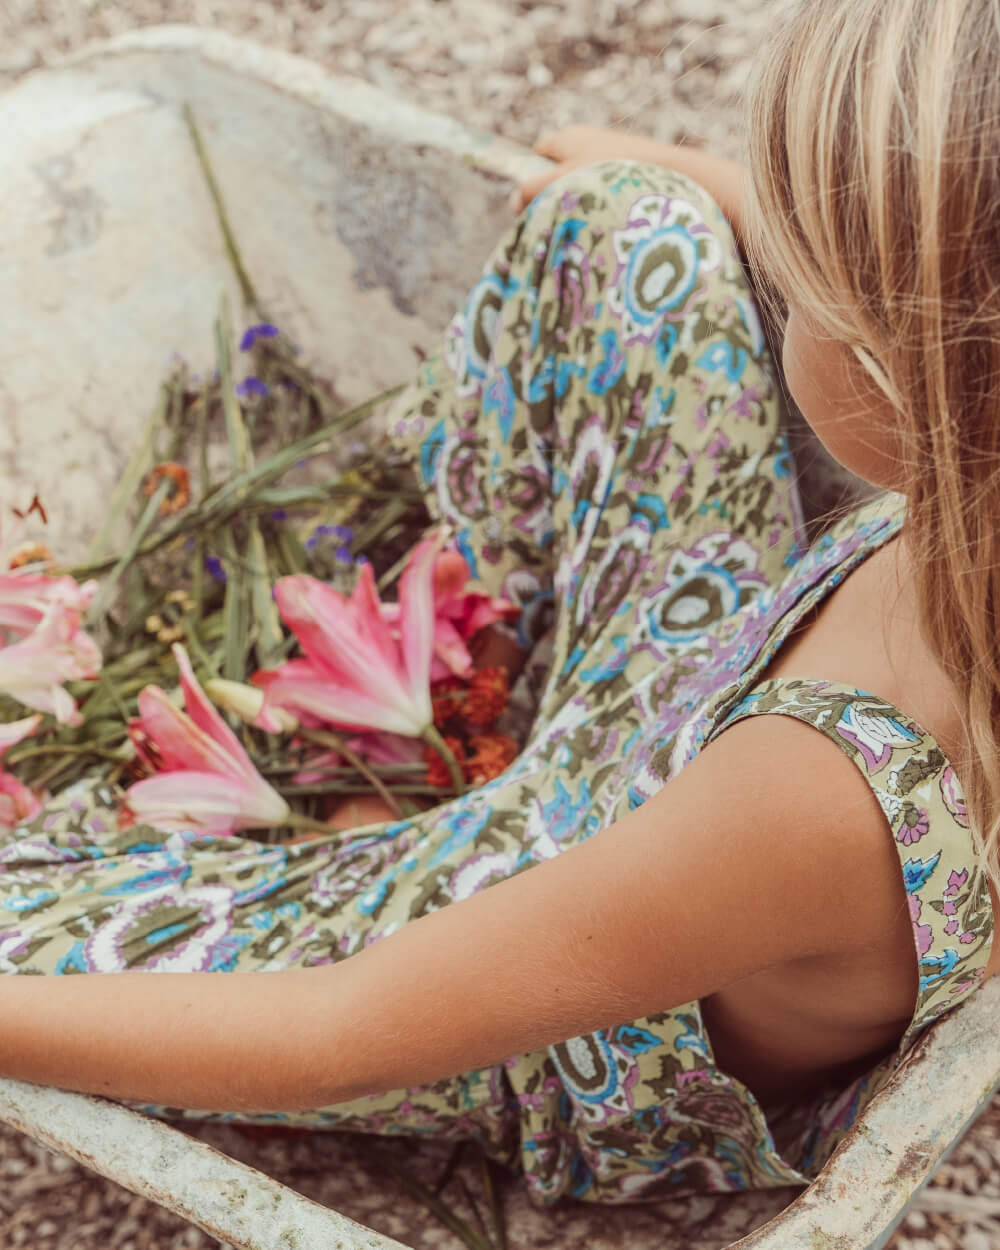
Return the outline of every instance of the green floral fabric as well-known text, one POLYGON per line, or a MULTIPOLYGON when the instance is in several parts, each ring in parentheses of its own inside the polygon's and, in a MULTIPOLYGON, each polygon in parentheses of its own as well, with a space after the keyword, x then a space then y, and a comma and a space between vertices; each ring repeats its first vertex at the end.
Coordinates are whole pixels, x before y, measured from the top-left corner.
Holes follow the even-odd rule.
MULTIPOLYGON (((520 604, 519 635, 534 652, 520 684, 522 751, 503 776, 427 813, 295 846, 116 825, 116 795, 86 783, 56 796, 39 817, 0 840, 0 969, 10 974, 77 975, 121 971, 257 972, 331 964, 422 916, 557 855, 618 820, 668 783, 716 733, 742 716, 785 713, 806 720, 858 763, 879 795, 901 863, 922 977, 920 1002, 897 1052, 848 1088, 830 1088, 783 1124, 781 1151, 752 1091, 718 1067, 697 1000, 437 1083, 287 1115, 214 1114, 214 1118, 478 1140, 496 1158, 521 1169, 534 1198, 615 1202, 808 1183, 924 1027, 976 989, 988 956, 993 920, 971 852, 961 795, 947 761, 923 731, 872 695, 823 684, 768 683, 763 669, 800 618, 901 527, 901 501, 891 495, 861 508, 808 547, 771 362, 731 231, 717 206, 699 186, 670 171, 632 161, 612 161, 575 171, 547 187, 501 238, 443 342, 395 403, 388 432, 482 584, 520 604)), ((153 1115, 182 1118, 204 1114, 150 1106, 153 1115)))

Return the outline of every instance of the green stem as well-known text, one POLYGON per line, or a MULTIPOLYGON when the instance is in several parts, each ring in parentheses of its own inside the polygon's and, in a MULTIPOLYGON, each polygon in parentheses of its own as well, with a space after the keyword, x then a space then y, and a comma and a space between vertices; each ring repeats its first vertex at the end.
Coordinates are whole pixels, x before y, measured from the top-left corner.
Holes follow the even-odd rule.
POLYGON ((153 462, 154 448, 157 432, 166 419, 170 397, 170 389, 168 383, 161 383, 157 404, 141 443, 122 474, 111 496, 103 521, 88 548, 85 559, 89 562, 99 558, 113 529, 139 486, 143 475, 153 462))
POLYGON ((314 819, 290 810, 280 826, 304 831, 321 833, 325 836, 341 832, 330 827, 324 821, 314 819))
POLYGON ((162 479, 148 502, 135 528, 131 541, 99 589, 90 614, 95 630, 100 627, 113 597, 115 588, 123 571, 136 556, 146 532, 152 524, 162 503, 166 498, 171 486, 167 479, 162 479))
MULTIPOLYGON (((401 817, 403 813, 398 803, 382 781, 369 767, 362 758, 350 748, 338 734, 325 731, 300 729, 299 734, 307 740, 334 750, 343 756, 373 787, 388 805, 396 816, 401 817)), ((307 764, 303 771, 307 769, 307 764)))
POLYGON ((223 199, 190 105, 187 101, 183 107, 184 118, 210 194, 213 201, 229 260, 234 270, 245 306, 259 321, 268 321, 242 259, 223 199))
POLYGON ((51 743, 42 744, 23 750, 15 756, 13 750, 7 757, 7 761, 12 767, 34 758, 48 755, 67 756, 91 755, 117 763, 124 762, 120 752, 109 751, 93 744, 83 744, 51 743))
MULTIPOLYGON (((137 548, 135 556, 149 555, 190 532, 228 520, 245 507, 255 489, 271 484, 290 469, 310 451, 321 454, 320 445, 329 441, 331 446, 322 450, 332 450, 333 442, 368 416, 377 406, 401 393, 408 384, 404 383, 359 405, 269 458, 259 462, 253 469, 222 484, 204 502, 186 509, 173 524, 167 525, 160 533, 137 548)), ((100 574, 115 566, 115 557, 66 570, 79 581, 100 574)))
POLYGON ((457 760, 438 730, 431 724, 424 729, 422 736, 423 740, 439 754, 445 763, 452 781, 456 794, 460 796, 466 792, 465 782, 457 760))

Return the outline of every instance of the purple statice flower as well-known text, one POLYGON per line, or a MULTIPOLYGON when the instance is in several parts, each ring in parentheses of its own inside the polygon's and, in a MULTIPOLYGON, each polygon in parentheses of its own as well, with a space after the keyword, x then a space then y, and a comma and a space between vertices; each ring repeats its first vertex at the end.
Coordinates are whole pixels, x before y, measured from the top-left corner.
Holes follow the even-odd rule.
POLYGON ((249 351, 259 339, 270 338, 277 338, 280 332, 277 327, 269 323, 262 323, 248 328, 244 334, 240 344, 240 351, 249 351))
POLYGON ((258 378, 251 375, 238 384, 235 389, 238 397, 245 399, 252 395, 265 396, 269 395, 269 389, 267 385, 258 378))
POLYGON ((307 550, 312 550, 317 546, 321 539, 330 537, 339 539, 341 544, 337 554, 342 550, 352 541, 353 535, 350 527, 341 525, 330 525, 320 524, 314 528, 305 544, 307 550))
POLYGON ((205 568, 216 582, 227 583, 227 576, 223 565, 221 561, 218 557, 208 554, 205 558, 205 568))
POLYGON ((336 549, 335 555, 336 559, 340 562, 349 564, 354 562, 352 553, 349 547, 341 546, 336 549))
POLYGON ((285 520, 287 517, 287 511, 284 509, 276 509, 269 512, 270 519, 278 521, 285 520))

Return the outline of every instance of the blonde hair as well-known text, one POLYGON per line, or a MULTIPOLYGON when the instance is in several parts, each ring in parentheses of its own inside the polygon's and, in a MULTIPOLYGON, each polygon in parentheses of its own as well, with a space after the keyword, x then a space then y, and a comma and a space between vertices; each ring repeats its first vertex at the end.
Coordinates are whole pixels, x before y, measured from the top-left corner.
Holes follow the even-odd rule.
POLYGON ((905 536, 914 567, 922 633, 959 692, 966 743, 962 774, 975 850, 989 875, 1000 882, 1000 71, 1000 0, 798 0, 777 22, 750 90, 747 251, 759 283, 771 277, 821 331, 848 347, 887 400, 900 455, 901 492, 906 496, 905 536))

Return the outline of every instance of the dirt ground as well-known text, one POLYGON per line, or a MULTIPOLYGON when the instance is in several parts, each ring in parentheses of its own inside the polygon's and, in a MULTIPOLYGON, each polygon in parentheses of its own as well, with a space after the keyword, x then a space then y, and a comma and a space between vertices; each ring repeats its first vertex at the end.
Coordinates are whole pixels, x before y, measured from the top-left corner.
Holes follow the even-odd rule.
MULTIPOLYGON (((742 125, 739 103, 750 59, 774 19, 774 4, 759 0, 364 0, 0 0, 0 90, 84 43, 145 25, 181 22, 205 25, 309 57, 334 71, 351 73, 421 105, 529 145, 543 132, 574 123, 625 128, 671 142, 683 138, 729 156, 741 155, 742 125)), ((0 1125, 0 1249, 26 1245, 35 1250, 205 1250, 223 1243, 0 1125)), ((428 1218, 367 1155, 364 1141, 327 1134, 315 1142, 211 1130, 203 1135, 278 1179, 402 1241, 451 1250, 462 1243, 428 1218)), ((889 1245, 892 1250, 990 1250, 1000 1244, 1000 1104, 998 1098, 963 1139, 889 1245)), ((568 1214, 553 1224, 528 1217, 516 1187, 506 1186, 512 1246, 596 1246, 660 1244, 649 1212, 622 1212, 568 1214)), ((441 1169, 440 1150, 429 1149, 421 1165, 441 1169)), ((457 1173, 476 1189, 476 1169, 468 1162, 457 1173)))

